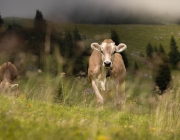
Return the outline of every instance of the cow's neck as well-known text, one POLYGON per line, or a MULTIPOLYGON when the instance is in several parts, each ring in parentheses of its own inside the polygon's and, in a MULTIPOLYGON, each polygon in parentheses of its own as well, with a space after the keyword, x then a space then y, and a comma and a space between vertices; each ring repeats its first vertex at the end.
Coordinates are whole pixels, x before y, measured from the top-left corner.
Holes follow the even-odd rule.
POLYGON ((111 69, 109 68, 107 69, 106 70, 106 78, 111 76, 111 71, 110 73, 111 69))
POLYGON ((102 67, 102 77, 106 78, 109 77, 110 77, 111 72, 111 68, 108 68, 102 67))

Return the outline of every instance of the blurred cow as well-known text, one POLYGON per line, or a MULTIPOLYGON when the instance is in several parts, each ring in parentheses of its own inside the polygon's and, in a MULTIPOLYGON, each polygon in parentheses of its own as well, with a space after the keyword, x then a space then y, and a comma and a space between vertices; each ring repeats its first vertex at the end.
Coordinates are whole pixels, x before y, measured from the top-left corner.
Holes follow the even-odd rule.
POLYGON ((115 87, 114 86, 116 96, 115 96, 118 105, 124 103, 125 83, 124 84, 126 73, 126 71, 124 63, 122 57, 119 53, 125 50, 127 47, 126 45, 122 43, 117 46, 115 44, 111 39, 105 39, 100 45, 97 43, 92 43, 91 45, 91 49, 92 47, 93 51, 91 55, 89 60, 88 77, 89 78, 92 85, 92 87, 96 95, 98 103, 103 104, 104 100, 100 92, 99 84, 100 86, 102 91, 106 91, 106 83, 107 77, 111 77, 109 78, 112 79, 113 82, 115 87))
POLYGON ((0 92, 14 91, 14 95, 17 96, 18 88, 19 85, 17 84, 13 84, 14 80, 16 80, 18 75, 17 69, 11 62, 7 62, 3 64, 0 67, 0 92))

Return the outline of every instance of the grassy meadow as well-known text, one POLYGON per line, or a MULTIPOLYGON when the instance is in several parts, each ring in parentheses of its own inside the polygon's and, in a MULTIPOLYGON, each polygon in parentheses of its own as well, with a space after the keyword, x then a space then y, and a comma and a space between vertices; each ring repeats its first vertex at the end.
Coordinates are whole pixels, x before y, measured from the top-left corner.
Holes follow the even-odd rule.
POLYGON ((178 86, 178 77, 174 88, 170 90, 162 97, 152 93, 151 84, 149 80, 136 78, 132 80, 130 77, 127 77, 126 85, 126 97, 127 97, 125 106, 121 109, 113 105, 113 101, 111 100, 106 101, 103 108, 97 106, 95 96, 90 89, 90 85, 86 78, 81 80, 74 78, 64 78, 52 77, 48 75, 42 75, 40 76, 33 76, 27 80, 23 79, 19 79, 20 89, 19 88, 20 95, 18 98, 14 97, 9 94, 0 94, 0 139, 17 139, 21 140, 28 139, 30 140, 35 139, 40 139, 45 140, 54 139, 65 140, 69 139, 76 140, 105 140, 134 139, 134 140, 141 139, 155 139, 159 140, 164 139, 179 139, 180 133, 180 129, 179 112, 180 108, 179 104, 180 100, 180 90, 178 86))
MULTIPOLYGON (((38 74, 36 73, 32 73, 27 77, 20 76, 18 80, 20 96, 18 98, 11 96, 11 93, 0 94, 0 140, 12 140, 16 139, 21 140, 37 140, 49 140, 53 139, 62 140, 144 140, 172 140, 172 139, 176 140, 180 139, 180 121, 179 117, 180 113, 180 105, 179 70, 172 70, 173 82, 173 86, 162 97, 153 92, 152 72, 148 66, 145 57, 140 57, 138 53, 142 52, 146 56, 146 47, 149 41, 154 46, 158 47, 161 42, 167 53, 169 50, 170 39, 173 35, 178 46, 180 46, 180 25, 101 25, 85 24, 53 23, 54 28, 59 32, 63 32, 67 30, 73 30, 76 26, 80 33, 86 36, 86 38, 83 42, 86 47, 90 47, 90 43, 95 42, 101 42, 105 38, 110 38, 110 29, 115 29, 119 36, 121 42, 125 43, 128 47, 127 51, 130 67, 133 67, 134 61, 136 60, 140 68, 141 75, 139 77, 128 72, 126 80, 126 103, 122 108, 116 107, 111 99, 106 99, 104 106, 102 107, 97 106, 95 96, 91 88, 91 86, 87 78, 63 77, 59 75, 55 76, 45 73, 38 74)), ((25 25, 27 27, 31 27, 33 23, 31 20, 16 19, 15 22, 25 25)), ((12 19, 5 19, 5 23, 10 23, 12 19)))

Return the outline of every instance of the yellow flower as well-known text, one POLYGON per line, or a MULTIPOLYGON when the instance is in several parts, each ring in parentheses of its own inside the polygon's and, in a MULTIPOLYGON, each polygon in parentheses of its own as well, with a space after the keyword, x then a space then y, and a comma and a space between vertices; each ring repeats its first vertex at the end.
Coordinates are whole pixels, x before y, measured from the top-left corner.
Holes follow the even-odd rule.
POLYGON ((26 106, 31 107, 32 107, 32 104, 29 104, 26 106))
POLYGON ((24 99, 25 98, 25 94, 20 94, 19 98, 24 99))
POLYGON ((103 135, 99 135, 97 138, 97 140, 110 140, 109 137, 103 135))
POLYGON ((154 127, 152 127, 151 130, 154 131, 157 129, 154 127))

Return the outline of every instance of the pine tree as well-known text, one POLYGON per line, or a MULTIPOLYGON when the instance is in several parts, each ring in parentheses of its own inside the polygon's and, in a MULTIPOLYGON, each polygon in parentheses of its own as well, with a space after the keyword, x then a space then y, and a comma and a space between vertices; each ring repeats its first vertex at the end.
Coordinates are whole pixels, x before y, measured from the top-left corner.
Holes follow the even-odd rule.
POLYGON ((134 65, 134 70, 138 70, 139 68, 137 62, 135 60, 134 65))
POLYGON ((180 53, 178 49, 178 45, 177 47, 176 42, 173 36, 172 36, 170 41, 170 45, 169 60, 170 62, 174 69, 175 68, 176 68, 177 65, 180 60, 180 53))
POLYGON ((165 51, 161 43, 159 46, 158 53, 165 53, 165 51))
POLYGON ((80 41, 81 39, 81 37, 77 28, 76 26, 73 32, 73 37, 74 41, 80 41))
POLYGON ((81 46, 79 46, 79 41, 81 41, 81 36, 76 26, 73 32, 73 43, 74 41, 73 50, 74 54, 73 59, 74 59, 73 70, 73 75, 77 75, 80 71, 85 71, 84 65, 83 56, 82 54, 83 50, 81 50, 81 46))
POLYGON ((64 51, 65 55, 66 60, 67 59, 72 58, 74 52, 73 51, 73 39, 72 35, 70 31, 66 31, 64 41, 64 49, 65 53, 64 51))
POLYGON ((37 54, 38 60, 38 64, 37 64, 39 68, 43 69, 44 65, 44 43, 46 31, 46 23, 41 12, 38 10, 36 10, 36 13, 34 21, 34 27, 32 32, 31 35, 33 37, 31 42, 33 42, 33 44, 31 50, 36 56, 37 54))
POLYGON ((139 69, 137 62, 135 60, 134 65, 134 71, 133 69, 134 74, 137 74, 139 69))
POLYGON ((171 72, 169 66, 166 64, 162 64, 164 65, 160 65, 159 68, 157 75, 155 79, 155 83, 158 88, 159 88, 160 92, 159 94, 163 94, 163 93, 170 85, 172 79, 171 76, 171 72))
POLYGON ((156 52, 157 54, 158 50, 156 46, 155 45, 154 48, 154 52, 156 52))
POLYGON ((42 12, 38 10, 36 10, 36 13, 34 23, 34 27, 35 31, 43 33, 42 32, 44 33, 46 30, 46 21, 44 20, 42 12))
POLYGON ((152 46, 151 43, 148 43, 147 48, 146 46, 146 51, 147 57, 152 58, 152 54, 154 51, 152 46))
POLYGON ((159 58, 162 62, 156 66, 157 71, 155 79, 155 84, 159 89, 160 93, 158 94, 162 94, 170 85, 172 79, 171 76, 171 72, 169 67, 168 58, 164 49, 161 43, 159 46, 158 52, 158 56, 159 58))
POLYGON ((162 58, 160 59, 162 59, 164 63, 169 63, 169 61, 166 53, 161 43, 159 46, 158 52, 158 56, 162 58))
POLYGON ((3 23, 4 25, 4 22, 0 14, 0 25, 1 27, 3 23))
POLYGON ((145 57, 143 53, 141 51, 139 55, 141 57, 145 57))
MULTIPOLYGON (((115 43, 115 45, 119 45, 120 44, 120 40, 118 35, 114 29, 111 29, 111 38, 115 43)), ((126 51, 124 51, 119 54, 121 54, 126 68, 128 68, 129 65, 127 56, 126 51)))
POLYGON ((120 40, 118 35, 114 29, 111 29, 111 39, 116 43, 114 44, 119 45, 120 44, 120 40))

